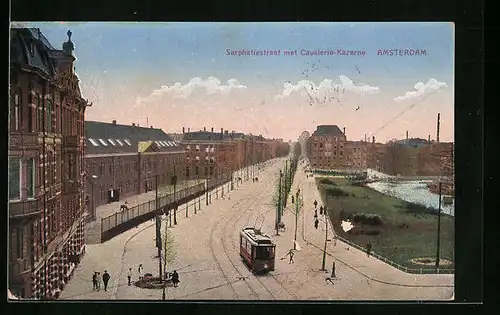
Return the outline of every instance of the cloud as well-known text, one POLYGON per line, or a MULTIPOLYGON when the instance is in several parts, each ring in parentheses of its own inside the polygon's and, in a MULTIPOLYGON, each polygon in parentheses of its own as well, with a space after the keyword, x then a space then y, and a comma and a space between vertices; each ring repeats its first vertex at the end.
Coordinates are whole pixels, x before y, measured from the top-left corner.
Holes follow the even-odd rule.
POLYGON ((184 84, 177 82, 173 85, 170 86, 164 85, 154 91, 148 96, 144 98, 137 97, 137 103, 145 103, 153 101, 160 98, 165 95, 169 95, 175 98, 186 98, 193 94, 196 90, 204 90, 207 95, 219 93, 225 94, 233 90, 242 90, 247 89, 247 86, 240 84, 238 80, 233 78, 228 80, 226 85, 222 85, 220 80, 212 76, 205 79, 205 80, 197 77, 190 79, 188 83, 184 84))
POLYGON ((317 85, 313 82, 309 80, 304 80, 298 81, 295 85, 290 82, 286 82, 284 85, 284 90, 282 93, 275 96, 276 99, 282 99, 289 96, 295 92, 301 92, 302 96, 308 94, 315 97, 322 97, 330 95, 334 92, 336 93, 353 92, 365 95, 379 93, 379 88, 364 84, 358 84, 353 81, 344 75, 340 75, 335 82, 329 79, 325 79, 317 85))
POLYGON ((440 82, 433 78, 430 78, 427 82, 427 83, 420 82, 416 83, 414 87, 414 91, 406 92, 404 96, 399 96, 393 99, 396 101, 402 101, 425 95, 431 93, 447 86, 448 85, 444 82, 440 82))

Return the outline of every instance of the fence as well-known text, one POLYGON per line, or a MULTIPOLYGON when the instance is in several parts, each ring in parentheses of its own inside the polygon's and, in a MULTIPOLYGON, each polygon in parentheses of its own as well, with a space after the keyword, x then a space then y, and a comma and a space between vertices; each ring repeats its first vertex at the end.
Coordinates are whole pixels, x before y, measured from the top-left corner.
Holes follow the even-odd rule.
MULTIPOLYGON (((188 211, 188 203, 194 199, 198 198, 198 205, 202 195, 205 200, 205 196, 209 190, 211 197, 214 193, 218 198, 218 186, 226 187, 233 177, 229 176, 211 180, 206 183, 201 183, 176 191, 163 196, 159 197, 156 205, 156 200, 151 200, 101 219, 101 242, 107 241, 113 237, 154 217, 158 212, 165 213, 170 210, 177 207, 182 204, 186 204, 186 211, 188 211), (216 191, 212 191, 215 187, 216 191)), ((178 213, 183 212, 180 208, 178 213)))
MULTIPOLYGON (((373 252, 370 255, 396 268, 407 273, 418 274, 454 274, 454 268, 410 268, 403 266, 388 259, 373 252)), ((339 236, 336 236, 337 239, 342 241, 353 247, 354 247, 362 251, 366 251, 366 248, 365 248, 346 239, 339 236)))

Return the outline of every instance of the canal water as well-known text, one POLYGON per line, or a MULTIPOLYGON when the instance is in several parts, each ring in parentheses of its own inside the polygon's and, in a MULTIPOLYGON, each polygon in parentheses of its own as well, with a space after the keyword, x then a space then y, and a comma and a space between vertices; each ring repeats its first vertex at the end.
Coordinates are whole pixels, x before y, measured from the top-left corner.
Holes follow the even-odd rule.
MULTIPOLYGON (((385 194, 391 196, 401 199, 408 202, 419 204, 438 209, 439 205, 439 195, 430 192, 426 185, 431 181, 404 181, 393 183, 381 181, 367 184, 368 187, 385 194)), ((442 212, 454 216, 454 205, 445 205, 441 205, 442 212)))

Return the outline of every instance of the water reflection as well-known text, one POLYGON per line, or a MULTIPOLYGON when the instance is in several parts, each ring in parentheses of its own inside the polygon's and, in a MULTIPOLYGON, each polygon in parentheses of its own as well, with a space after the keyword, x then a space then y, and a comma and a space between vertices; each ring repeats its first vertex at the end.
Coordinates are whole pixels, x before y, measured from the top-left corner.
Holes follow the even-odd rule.
MULTIPOLYGON (((437 209, 438 209, 439 197, 438 195, 433 193, 428 190, 427 185, 430 181, 408 181, 393 183, 378 181, 380 182, 369 183, 367 186, 375 190, 390 196, 396 197, 405 201, 423 205, 437 209)), ((442 207, 442 212, 454 216, 454 205, 444 205, 442 202, 441 209, 442 207)))

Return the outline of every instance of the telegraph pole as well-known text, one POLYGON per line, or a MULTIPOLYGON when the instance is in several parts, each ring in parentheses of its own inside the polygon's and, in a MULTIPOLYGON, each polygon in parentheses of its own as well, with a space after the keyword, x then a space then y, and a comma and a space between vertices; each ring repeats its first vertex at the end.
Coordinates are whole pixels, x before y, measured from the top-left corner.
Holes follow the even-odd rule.
POLYGON ((284 184, 284 207, 286 207, 287 203, 287 180, 289 175, 288 174, 288 160, 286 160, 285 163, 284 184))
POLYGON ((438 217, 437 236, 437 245, 436 256, 436 260, 435 264, 436 270, 439 270, 440 256, 440 232, 441 226, 440 228, 441 222, 441 209, 442 189, 442 183, 440 180, 439 185, 439 198, 438 213, 438 217))
POLYGON ((296 249, 297 231, 298 221, 299 205, 300 189, 299 189, 296 194, 296 198, 295 203, 296 201, 295 221, 295 227, 294 244, 294 250, 296 249))
POLYGON ((328 217, 326 213, 327 213, 327 208, 328 207, 324 206, 325 225, 325 236, 324 249, 323 253, 322 266, 321 270, 326 271, 326 253, 327 245, 328 227, 328 217))
POLYGON ((161 218, 159 214, 158 203, 158 175, 155 175, 155 193, 156 225, 156 244, 158 252, 159 264, 159 274, 161 280, 162 278, 162 268, 161 251, 162 247, 161 236, 161 218))
POLYGON ((278 190, 279 190, 278 197, 277 217, 276 231, 276 235, 279 235, 279 226, 278 226, 281 221, 281 202, 282 204, 281 198, 281 194, 282 194, 281 190, 282 172, 280 169, 279 185, 278 190))
POLYGON ((439 139, 440 127, 440 113, 438 113, 437 120, 437 135, 436 142, 439 143, 439 139))

